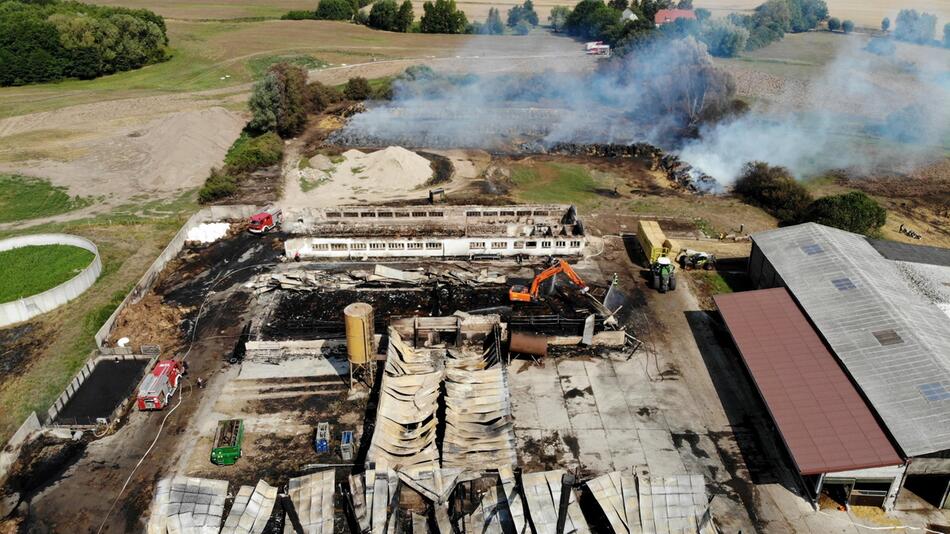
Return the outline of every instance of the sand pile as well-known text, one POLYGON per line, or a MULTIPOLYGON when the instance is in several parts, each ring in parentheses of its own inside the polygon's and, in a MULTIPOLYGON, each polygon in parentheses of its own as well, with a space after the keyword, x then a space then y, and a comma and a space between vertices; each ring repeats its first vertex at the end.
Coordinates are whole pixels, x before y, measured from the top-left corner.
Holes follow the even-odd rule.
POLYGON ((378 193, 402 193, 422 186, 434 176, 429 160, 403 147, 392 146, 385 149, 370 153, 365 153, 355 149, 344 152, 341 156, 335 157, 318 156, 311 159, 311 164, 321 175, 321 179, 332 184, 357 189, 370 189, 378 193))

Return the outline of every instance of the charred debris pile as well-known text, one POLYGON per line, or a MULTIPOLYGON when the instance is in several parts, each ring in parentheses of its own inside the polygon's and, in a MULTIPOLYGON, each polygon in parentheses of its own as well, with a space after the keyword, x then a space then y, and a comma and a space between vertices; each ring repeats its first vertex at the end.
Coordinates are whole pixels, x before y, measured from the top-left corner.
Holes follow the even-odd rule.
POLYGON ((598 144, 556 143, 546 148, 542 145, 525 145, 526 149, 539 153, 598 158, 627 158, 639 160, 647 164, 650 170, 662 170, 673 184, 691 192, 700 194, 720 192, 721 187, 716 179, 687 163, 675 154, 666 152, 657 146, 646 143, 620 144, 598 144))

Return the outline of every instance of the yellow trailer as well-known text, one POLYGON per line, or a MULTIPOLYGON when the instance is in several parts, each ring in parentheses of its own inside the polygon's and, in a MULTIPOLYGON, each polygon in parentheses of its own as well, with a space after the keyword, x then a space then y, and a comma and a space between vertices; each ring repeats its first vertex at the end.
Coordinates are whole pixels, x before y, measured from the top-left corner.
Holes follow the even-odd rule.
POLYGON ((675 253, 675 243, 667 239, 657 221, 644 220, 640 220, 638 224, 637 237, 648 262, 651 266, 659 257, 664 256, 669 257, 672 261, 675 253))

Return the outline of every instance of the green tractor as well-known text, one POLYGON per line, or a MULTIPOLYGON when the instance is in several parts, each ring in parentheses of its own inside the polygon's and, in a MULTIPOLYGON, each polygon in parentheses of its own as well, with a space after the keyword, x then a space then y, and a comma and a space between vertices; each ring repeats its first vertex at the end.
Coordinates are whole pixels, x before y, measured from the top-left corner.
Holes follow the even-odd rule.
POLYGON ((660 256, 651 266, 651 287, 657 289, 660 293, 664 293, 668 290, 675 290, 676 286, 675 267, 668 257, 664 256, 660 256))

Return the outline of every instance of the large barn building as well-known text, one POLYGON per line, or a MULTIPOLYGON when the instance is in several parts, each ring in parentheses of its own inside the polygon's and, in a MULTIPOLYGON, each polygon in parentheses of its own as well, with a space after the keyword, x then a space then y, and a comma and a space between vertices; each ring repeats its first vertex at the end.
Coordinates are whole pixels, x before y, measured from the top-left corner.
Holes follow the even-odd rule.
POLYGON ((824 491, 849 503, 873 504, 892 509, 904 488, 936 507, 950 507, 950 270, 950 249, 888 243, 813 223, 805 224, 754 234, 748 274, 758 290, 715 297, 716 302, 746 366, 769 411, 809 494, 815 500, 824 491))

